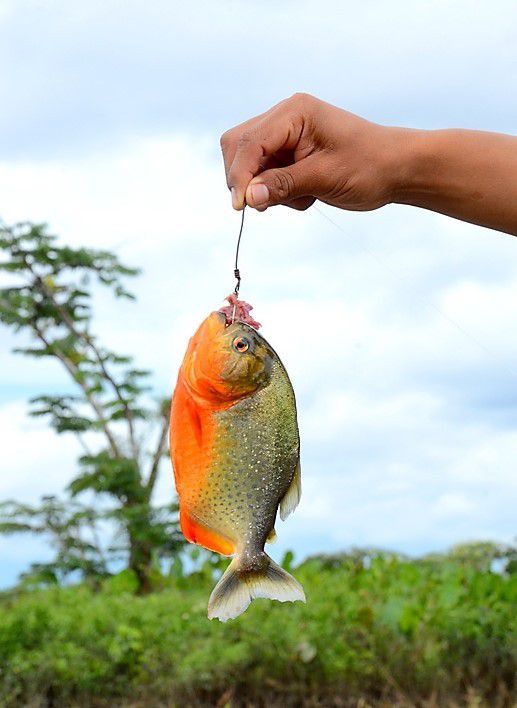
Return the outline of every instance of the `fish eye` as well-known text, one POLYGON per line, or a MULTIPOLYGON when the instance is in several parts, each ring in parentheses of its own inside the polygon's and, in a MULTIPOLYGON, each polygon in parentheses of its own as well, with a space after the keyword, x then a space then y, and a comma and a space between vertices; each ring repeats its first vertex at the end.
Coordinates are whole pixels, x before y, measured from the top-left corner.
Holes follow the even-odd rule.
POLYGON ((232 343, 234 349, 240 353, 246 352, 249 348, 250 344, 248 339, 244 337, 236 337, 232 343))

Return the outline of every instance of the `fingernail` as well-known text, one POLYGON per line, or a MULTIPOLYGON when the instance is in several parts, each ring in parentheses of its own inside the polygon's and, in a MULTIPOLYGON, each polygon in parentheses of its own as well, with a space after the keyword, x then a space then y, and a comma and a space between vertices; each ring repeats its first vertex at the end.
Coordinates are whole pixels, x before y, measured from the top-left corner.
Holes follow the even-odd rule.
POLYGON ((268 187, 264 184, 254 184, 250 187, 252 202, 252 206, 257 207, 266 205, 269 200, 269 191, 268 187))
POLYGON ((237 210, 239 210, 241 206, 237 190, 234 186, 233 188, 232 186, 231 191, 232 207, 237 210))

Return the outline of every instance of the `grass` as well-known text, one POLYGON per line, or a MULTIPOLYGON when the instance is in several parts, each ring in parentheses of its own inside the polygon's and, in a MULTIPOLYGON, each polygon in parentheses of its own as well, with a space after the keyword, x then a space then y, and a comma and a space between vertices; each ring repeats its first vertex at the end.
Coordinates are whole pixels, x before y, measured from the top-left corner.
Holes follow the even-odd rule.
POLYGON ((0 601, 0 706, 216 706, 394 706, 514 706, 517 579, 511 572, 491 572, 487 553, 469 551, 413 561, 388 554, 359 552, 337 557, 319 557, 306 561, 294 572, 307 591, 307 604, 284 605, 257 600, 242 617, 226 624, 206 620, 206 603, 213 584, 214 564, 207 561, 200 571, 185 577, 180 572, 162 581, 162 590, 141 598, 131 593, 131 580, 125 573, 105 583, 100 591, 84 586, 10 591, 0 601))

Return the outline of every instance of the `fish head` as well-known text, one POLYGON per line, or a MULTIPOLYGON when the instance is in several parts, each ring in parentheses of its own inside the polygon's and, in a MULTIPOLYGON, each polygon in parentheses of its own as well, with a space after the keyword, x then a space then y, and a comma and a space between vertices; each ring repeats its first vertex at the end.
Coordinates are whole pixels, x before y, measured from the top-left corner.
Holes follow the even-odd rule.
POLYGON ((250 325, 237 321, 228 325, 225 315, 220 312, 213 312, 204 320, 191 340, 182 365, 182 372, 188 386, 196 396, 210 403, 221 404, 230 403, 251 394, 268 383, 275 354, 264 338, 250 325))

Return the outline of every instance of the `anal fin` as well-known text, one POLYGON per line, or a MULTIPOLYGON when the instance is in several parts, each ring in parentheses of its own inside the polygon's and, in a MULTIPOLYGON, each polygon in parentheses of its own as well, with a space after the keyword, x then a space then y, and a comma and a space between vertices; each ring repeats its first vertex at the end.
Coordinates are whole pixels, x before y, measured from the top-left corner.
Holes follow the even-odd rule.
POLYGON ((180 524, 182 532, 186 539, 191 542, 222 555, 232 555, 235 551, 234 544, 226 538, 215 531, 205 526, 195 519, 185 511, 180 510, 180 524))
POLYGON ((297 507, 301 497, 301 473, 300 462, 298 461, 292 481, 288 489, 280 503, 280 518, 284 521, 297 507))

